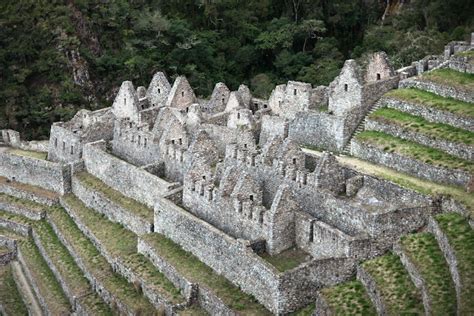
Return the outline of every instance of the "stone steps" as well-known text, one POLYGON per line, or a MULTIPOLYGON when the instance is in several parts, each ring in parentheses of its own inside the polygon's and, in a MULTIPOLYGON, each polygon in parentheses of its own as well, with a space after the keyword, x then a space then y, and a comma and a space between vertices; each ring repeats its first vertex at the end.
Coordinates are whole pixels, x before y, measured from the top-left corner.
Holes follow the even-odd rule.
POLYGON ((446 261, 438 245, 437 241, 433 235, 429 233, 418 233, 405 236, 394 246, 394 250, 400 258, 405 268, 408 272, 413 282, 420 290, 422 295, 424 308, 427 313, 435 315, 452 315, 456 314, 457 308, 455 287, 446 261))
POLYGON ((114 267, 109 264, 104 256, 102 256, 95 246, 82 232, 68 215, 65 210, 59 208, 49 213, 48 220, 56 235, 72 256, 76 263, 97 293, 111 306, 112 310, 124 314, 132 315, 138 313, 154 311, 155 309, 134 284, 129 283, 126 279, 114 271, 114 267))
POLYGON ((77 198, 72 195, 68 195, 61 198, 61 203, 64 207, 69 215, 80 230, 92 243, 100 253, 114 269, 118 273, 124 276, 129 282, 134 283, 135 287, 139 288, 156 308, 165 310, 168 315, 184 308, 189 303, 189 299, 185 300, 180 294, 178 289, 161 273, 157 270, 149 260, 141 254, 137 253, 137 236, 119 224, 109 221, 105 216, 94 210, 88 208, 77 198))
POLYGON ((430 219, 428 227, 429 231, 434 235, 446 260, 454 282, 458 306, 458 314, 463 315, 474 314, 474 280, 474 231, 466 218, 456 213, 444 213, 436 216, 430 219))
POLYGON ((379 315, 424 314, 424 309, 421 294, 412 282, 410 277, 399 258, 395 255, 390 253, 383 256, 362 263, 357 269, 357 279, 363 284, 379 315))

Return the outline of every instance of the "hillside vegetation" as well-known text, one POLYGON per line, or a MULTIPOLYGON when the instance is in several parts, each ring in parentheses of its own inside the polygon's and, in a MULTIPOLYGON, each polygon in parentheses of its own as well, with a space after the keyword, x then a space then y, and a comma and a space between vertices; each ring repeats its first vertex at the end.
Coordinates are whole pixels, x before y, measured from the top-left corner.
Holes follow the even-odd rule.
POLYGON ((118 87, 123 80, 132 80, 136 86, 146 85, 157 70, 164 70, 171 80, 178 74, 187 75, 198 96, 208 96, 216 82, 222 81, 235 90, 241 82, 248 84, 256 96, 267 97, 274 85, 291 79, 309 82, 316 85, 327 84, 336 76, 346 58, 361 58, 369 51, 386 50, 397 67, 429 54, 441 52, 444 44, 451 40, 461 40, 467 37, 473 26, 474 2, 467 0, 414 0, 402 5, 397 1, 389 1, 390 6, 386 9, 386 1, 302 0, 160 0, 108 1, 90 0, 14 1, 0 0, 0 99, 0 128, 20 129, 26 138, 46 138, 52 121, 67 120, 80 108, 94 109, 110 106, 118 87))

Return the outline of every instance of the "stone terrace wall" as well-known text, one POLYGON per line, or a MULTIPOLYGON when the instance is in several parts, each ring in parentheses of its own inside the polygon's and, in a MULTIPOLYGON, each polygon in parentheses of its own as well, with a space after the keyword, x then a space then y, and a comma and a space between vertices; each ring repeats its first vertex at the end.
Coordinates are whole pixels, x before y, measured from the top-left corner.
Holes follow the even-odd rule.
POLYGON ((71 174, 69 166, 29 157, 19 156, 5 152, 0 154, 0 175, 9 179, 14 179, 20 182, 37 186, 52 191, 64 194, 70 191, 70 184, 71 174))
POLYGON ((413 87, 419 89, 428 91, 444 97, 457 99, 465 102, 474 103, 474 94, 467 91, 462 91, 450 86, 446 86, 431 82, 427 81, 422 81, 418 79, 407 79, 400 82, 399 88, 408 88, 413 87))
POLYGON ((472 176, 467 171, 450 169, 433 166, 411 158, 399 155, 400 154, 386 152, 370 144, 362 143, 355 139, 353 139, 351 143, 351 154, 362 159, 388 166, 389 166, 399 171, 411 174, 421 178, 436 182, 462 186, 467 188, 469 184, 472 180, 472 176))
POLYGON ((146 171, 124 161, 109 154, 105 150, 106 141, 100 141, 85 145, 83 154, 86 170, 116 190, 129 197, 142 202, 152 208, 157 197, 162 196, 177 185, 168 182, 146 171))
POLYGON ((155 206, 155 230, 167 236, 197 257, 216 271, 235 283, 244 291, 253 295, 265 306, 274 313, 284 313, 295 310, 313 301, 315 297, 316 290, 323 285, 329 285, 344 281, 353 273, 353 261, 348 259, 313 260, 284 273, 279 273, 276 269, 254 253, 244 241, 234 239, 167 200, 160 198, 155 206))
POLYGON ((472 160, 474 159, 474 147, 460 143, 455 143, 451 141, 438 138, 429 137, 429 136, 406 129, 398 125, 385 122, 381 122, 368 118, 365 123, 365 129, 383 132, 403 139, 419 143, 426 146, 439 149, 446 152, 451 155, 456 156, 463 159, 472 160))
POLYGON ((37 203, 46 205, 51 206, 59 202, 59 198, 56 196, 45 196, 21 189, 13 185, 9 185, 5 183, 0 180, 0 193, 2 193, 22 199, 29 200, 37 203))
POLYGON ((459 116, 449 112, 439 110, 435 108, 431 107, 425 107, 419 104, 411 103, 394 99, 388 98, 383 98, 382 102, 385 106, 417 116, 420 116, 427 120, 431 122, 438 123, 442 123, 450 125, 456 127, 474 132, 474 120, 470 119, 466 117, 459 116))

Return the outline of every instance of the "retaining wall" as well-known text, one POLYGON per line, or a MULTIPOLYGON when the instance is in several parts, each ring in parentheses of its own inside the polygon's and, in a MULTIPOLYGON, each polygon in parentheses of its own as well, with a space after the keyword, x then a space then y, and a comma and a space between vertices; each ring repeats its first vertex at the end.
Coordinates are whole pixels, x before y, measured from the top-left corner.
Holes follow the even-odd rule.
POLYGON ((474 103, 474 94, 468 91, 464 91, 451 86, 447 86, 436 83, 429 81, 425 81, 418 79, 407 79, 400 82, 399 88, 411 88, 411 87, 431 92, 443 97, 452 98, 466 102, 474 103))
POLYGON ((414 175, 420 178, 436 182, 443 183, 465 187, 467 188, 472 180, 472 176, 466 171, 454 169, 449 169, 430 165, 420 161, 394 153, 386 152, 371 144, 367 143, 361 143, 359 140, 353 139, 351 143, 351 154, 359 158, 387 166, 399 171, 414 175))
POLYGON ((125 209, 113 201, 110 200, 102 194, 89 188, 81 183, 82 182, 73 176, 72 183, 72 192, 89 208, 91 208, 105 215, 110 221, 122 224, 123 226, 137 234, 137 235, 149 233, 153 232, 153 219, 148 220, 133 213, 133 211, 125 209))
POLYGON ((434 107, 430 107, 424 106, 420 104, 403 101, 391 98, 383 98, 382 102, 385 106, 417 116, 420 116, 427 120, 431 122, 447 124, 456 127, 474 132, 474 120, 467 118, 469 117, 459 116, 450 112, 440 110, 434 107))
POLYGON ((155 230, 163 234, 181 246, 187 251, 192 252, 197 258, 234 283, 244 291, 255 296, 257 300, 274 313, 284 313, 293 311, 310 303, 315 299, 316 290, 323 285, 332 285, 348 279, 353 272, 354 262, 349 259, 333 259, 309 261, 291 270, 281 273, 251 250, 250 243, 232 238, 219 230, 165 199, 160 198, 155 206, 155 230))
POLYGON ((39 159, 11 154, 7 152, 0 153, 0 175, 9 179, 32 185, 38 186, 44 189, 64 194, 70 191, 70 182, 71 174, 69 166, 39 159))
POLYGON ((144 170, 111 155, 105 151, 106 147, 105 141, 100 141, 84 145, 83 154, 86 170, 114 189, 129 197, 144 203, 149 207, 153 207, 156 198, 165 194, 170 190, 176 187, 177 183, 170 183, 144 170))
POLYGON ((366 120, 365 127, 366 130, 372 130, 382 132, 407 140, 444 151, 451 155, 468 160, 474 160, 474 147, 461 143, 457 143, 444 139, 431 137, 427 135, 406 129, 396 124, 387 122, 380 122, 370 118, 366 120))

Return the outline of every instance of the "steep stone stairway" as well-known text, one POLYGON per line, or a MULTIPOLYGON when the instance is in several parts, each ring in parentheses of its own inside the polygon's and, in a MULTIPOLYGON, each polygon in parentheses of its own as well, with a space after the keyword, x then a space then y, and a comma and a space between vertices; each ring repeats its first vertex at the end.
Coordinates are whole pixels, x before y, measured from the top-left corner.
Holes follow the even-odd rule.
POLYGON ((367 119, 367 117, 373 113, 383 105, 383 104, 382 100, 379 100, 374 104, 372 106, 366 114, 355 130, 354 130, 342 151, 342 153, 346 154, 350 154, 351 144, 351 140, 359 134, 365 130, 365 126, 367 119))
POLYGON ((426 312, 432 315, 471 315, 474 311, 474 304, 471 299, 474 294, 473 286, 474 256, 474 232, 464 217, 455 213, 445 213, 433 217, 427 231, 402 237, 394 247, 394 251, 380 257, 361 263, 358 268, 357 279, 319 292, 315 311, 316 315, 325 315, 329 313, 336 315, 375 314, 395 315, 406 314, 422 314, 426 312))

